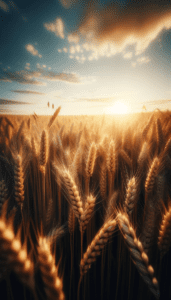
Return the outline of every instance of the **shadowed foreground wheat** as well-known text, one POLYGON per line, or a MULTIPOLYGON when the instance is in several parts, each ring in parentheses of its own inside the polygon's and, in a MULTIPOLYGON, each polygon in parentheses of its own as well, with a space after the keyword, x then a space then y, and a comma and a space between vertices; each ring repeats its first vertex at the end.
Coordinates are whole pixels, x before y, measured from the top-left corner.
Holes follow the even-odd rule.
POLYGON ((171 112, 157 112, 146 114, 125 117, 123 121, 108 117, 83 116, 79 117, 59 116, 60 106, 52 117, 39 117, 35 114, 26 118, 22 116, 0 117, 0 285, 2 296, 4 291, 4 300, 22 299, 27 300, 69 300, 106 299, 122 300, 132 299, 133 294, 137 300, 151 299, 170 300, 167 295, 171 295, 170 279, 171 275, 169 267, 171 260, 170 238, 171 226, 171 190, 170 186, 171 170, 171 112), (130 252, 133 264, 127 259, 130 252), (18 283, 20 288, 14 289, 18 283), (140 276, 135 276, 138 270, 140 276))

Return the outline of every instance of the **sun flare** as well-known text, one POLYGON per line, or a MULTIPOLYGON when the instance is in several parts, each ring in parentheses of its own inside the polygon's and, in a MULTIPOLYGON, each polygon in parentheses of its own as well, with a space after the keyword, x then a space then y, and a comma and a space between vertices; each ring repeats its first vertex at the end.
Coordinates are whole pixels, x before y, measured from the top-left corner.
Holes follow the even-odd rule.
POLYGON ((109 114, 125 114, 129 113, 129 109, 127 105, 124 103, 120 101, 116 101, 118 102, 115 102, 113 106, 107 107, 106 113, 109 114))

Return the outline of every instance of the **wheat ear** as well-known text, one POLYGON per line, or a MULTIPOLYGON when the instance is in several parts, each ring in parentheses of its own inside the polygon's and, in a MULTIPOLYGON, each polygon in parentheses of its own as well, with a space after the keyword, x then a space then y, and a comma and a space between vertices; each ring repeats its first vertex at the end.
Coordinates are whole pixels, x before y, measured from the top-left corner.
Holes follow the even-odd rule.
POLYGON ((33 263, 29 257, 28 258, 26 242, 23 246, 21 243, 21 239, 20 235, 21 231, 21 226, 20 228, 17 235, 15 236, 13 228, 13 223, 15 215, 14 213, 8 220, 6 220, 6 216, 8 201, 6 201, 3 206, 2 217, 1 215, 0 222, 0 237, 1 251, 0 256, 6 259, 6 260, 10 267, 18 276, 21 282, 26 285, 34 291, 35 284, 34 281, 34 268, 33 263))
POLYGON ((67 189, 71 205, 75 215, 78 219, 81 228, 82 224, 83 226, 82 218, 81 218, 83 214, 83 204, 80 196, 79 193, 77 186, 72 177, 69 171, 67 170, 65 170, 63 174, 64 183, 67 189))
POLYGON ((75 227, 75 216, 72 208, 70 206, 69 210, 68 221, 68 225, 69 233, 72 234, 74 233, 75 227))
POLYGON ((107 191, 107 170, 105 162, 102 166, 100 174, 100 193, 102 197, 103 201, 104 200, 106 199, 107 191))
POLYGON ((21 155, 17 155, 15 159, 14 166, 14 185, 15 195, 15 199, 22 209, 23 206, 24 198, 24 174, 22 164, 22 159, 21 155))
POLYGON ((128 183, 126 191, 125 209, 125 212, 129 215, 131 215, 133 210, 135 206, 135 201, 137 189, 136 188, 137 184, 136 181, 135 176, 131 178, 128 183))
POLYGON ((118 224, 119 224, 119 228, 130 251, 131 256, 135 265, 144 281, 148 284, 149 288, 154 295, 155 295, 156 299, 159 299, 160 295, 158 283, 157 278, 153 277, 154 273, 154 269, 150 264, 149 266, 149 261, 148 257, 144 251, 143 248, 142 244, 136 236, 136 235, 135 231, 131 225, 127 215, 120 212, 119 212, 117 216, 118 224))
POLYGON ((145 191, 148 196, 153 191, 155 182, 159 167, 160 163, 160 161, 158 157, 155 157, 152 162, 151 166, 147 175, 147 177, 145 183, 145 191))
POLYGON ((2 207, 5 201, 6 199, 7 201, 7 190, 6 185, 4 180, 1 180, 0 183, 0 214, 1 216, 2 207))
POLYGON ((60 300, 64 300, 65 296, 63 292, 63 286, 62 281, 58 276, 58 272, 57 268, 55 264, 55 258, 52 256, 50 248, 50 242, 43 237, 39 237, 38 245, 39 244, 37 251, 38 249, 38 261, 43 281, 45 285, 45 291, 48 298, 49 299, 54 300, 58 299, 60 300))
POLYGON ((61 109, 61 107, 58 107, 51 118, 50 119, 49 123, 48 124, 49 129, 50 128, 58 115, 61 109))
POLYGON ((84 209, 84 211, 81 217, 83 223, 82 228, 82 229, 84 232, 86 228, 92 215, 93 210, 95 205, 95 201, 97 199, 91 194, 87 197, 86 201, 87 199, 84 209))
POLYGON ((111 219, 111 220, 106 221, 94 238, 90 245, 88 247, 81 260, 80 265, 80 273, 81 277, 87 272, 93 262, 96 261, 96 257, 99 255, 100 255, 102 249, 104 248, 110 237, 114 232, 116 225, 116 221, 115 219, 111 219))
POLYGON ((162 219, 162 224, 161 222, 160 228, 158 240, 158 247, 161 253, 162 258, 168 251, 171 245, 171 206, 169 209, 164 215, 162 219))

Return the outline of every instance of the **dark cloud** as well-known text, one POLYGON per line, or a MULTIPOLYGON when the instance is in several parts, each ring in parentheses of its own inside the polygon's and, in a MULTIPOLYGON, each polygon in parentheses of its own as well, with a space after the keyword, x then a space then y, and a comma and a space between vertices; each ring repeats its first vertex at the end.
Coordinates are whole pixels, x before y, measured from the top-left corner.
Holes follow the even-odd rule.
POLYGON ((41 79, 45 80, 58 81, 64 81, 70 83, 77 83, 75 84, 81 83, 80 79, 77 74, 71 73, 70 74, 64 73, 56 73, 51 71, 47 71, 42 69, 37 69, 39 70, 33 71, 24 70, 12 72, 8 72, 4 70, 4 75, 0 77, 0 81, 8 82, 13 81, 15 81, 21 84, 26 84, 41 85, 45 85, 47 84, 41 81, 40 82, 41 79), (34 78, 39 78, 39 81, 36 79, 34 78))
POLYGON ((28 94, 34 94, 43 95, 47 95, 44 93, 34 91, 30 91, 22 90, 24 91, 20 90, 11 90, 11 92, 19 93, 28 94))
POLYGON ((0 98, 0 105, 16 105, 20 104, 18 105, 27 104, 31 104, 33 103, 26 102, 22 102, 14 100, 12 100, 4 99, 0 98))
POLYGON ((104 43, 109 42, 115 46, 118 52, 119 51, 123 50, 127 45, 136 44, 136 53, 139 54, 143 52, 148 46, 158 35, 163 29, 171 29, 171 5, 170 1, 147 1, 143 0, 139 1, 131 1, 125 2, 125 5, 119 5, 119 2, 113 2, 102 7, 95 1, 89 1, 85 7, 84 14, 76 32, 77 34, 85 36, 88 41, 92 42, 98 46, 102 45, 104 43))

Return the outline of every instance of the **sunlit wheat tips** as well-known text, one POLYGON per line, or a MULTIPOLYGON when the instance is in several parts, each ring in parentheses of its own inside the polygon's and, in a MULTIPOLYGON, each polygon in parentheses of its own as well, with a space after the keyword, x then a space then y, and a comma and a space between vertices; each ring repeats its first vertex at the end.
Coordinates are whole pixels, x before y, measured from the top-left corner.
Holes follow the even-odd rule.
POLYGON ((52 256, 50 247, 50 243, 46 240, 46 238, 40 236, 39 239, 38 244, 38 262, 41 273, 42 279, 44 283, 45 287, 45 292, 47 296, 47 299, 55 300, 57 299, 62 300, 66 299, 63 291, 63 285, 62 281, 58 276, 58 269, 55 264, 55 260, 54 256, 52 256))
POLYGON ((96 157, 97 148, 95 143, 93 142, 90 147, 88 157, 86 163, 86 174, 87 178, 91 177, 93 173, 95 163, 96 157))
POLYGON ((46 165, 48 157, 48 145, 49 147, 48 140, 48 134, 46 130, 43 130, 41 137, 40 152, 40 157, 39 162, 41 167, 42 173, 46 165))
POLYGON ((160 165, 160 161, 158 157, 155 157, 153 160, 148 172, 147 177, 145 183, 145 191, 147 195, 151 193, 153 191, 156 178, 157 174, 158 174, 158 170, 160 165))
POLYGON ((21 227, 19 230, 16 236, 15 236, 13 228, 14 215, 14 213, 10 219, 6 220, 5 215, 6 215, 7 207, 7 201, 6 201, 3 207, 3 211, 2 215, 0 219, 0 237, 1 249, 0 256, 7 260, 8 265, 18 276, 21 282, 28 286, 33 290, 34 288, 34 267, 33 263, 27 253, 27 247, 25 242, 23 246, 21 243, 21 239, 20 234, 21 227))
POLYGON ((133 210, 135 206, 136 194, 137 190, 136 188, 137 184, 135 176, 131 178, 128 183, 126 191, 125 208, 125 212, 129 215, 131 215, 133 210))
POLYGON ((4 180, 1 180, 0 183, 0 217, 1 215, 2 207, 4 203, 7 199, 7 190, 6 185, 4 180))
POLYGON ((83 223, 82 228, 82 229, 84 232, 86 228, 88 223, 89 223, 91 217, 94 209, 95 205, 96 198, 91 194, 86 198, 86 201, 83 213, 81 217, 83 223))
POLYGON ((121 232, 128 247, 130 251, 131 256, 136 267, 138 271, 143 279, 147 284, 152 293, 155 295, 156 299, 159 299, 160 295, 158 282, 156 278, 154 276, 154 271, 153 266, 149 265, 149 261, 148 257, 144 251, 142 244, 138 239, 136 235, 135 231, 131 225, 131 224, 127 215, 120 212, 119 212, 116 218, 121 232))
POLYGON ((111 219, 111 220, 106 221, 99 231, 98 232, 91 243, 88 247, 81 260, 80 265, 80 275, 82 276, 87 272, 90 267, 92 263, 96 261, 96 257, 101 254, 101 250, 104 248, 107 243, 109 239, 112 235, 113 234, 117 224, 115 219, 111 219))
POLYGON ((140 179, 142 178, 140 177, 142 177, 144 173, 145 167, 147 163, 149 155, 149 150, 148 143, 146 142, 144 142, 142 146, 141 150, 138 157, 138 164, 136 173, 136 177, 140 179))
POLYGON ((18 154, 15 158, 14 165, 14 181, 15 199, 16 201, 21 207, 22 208, 24 200, 24 175, 22 163, 22 159, 21 155, 18 154))
POLYGON ((160 227, 158 241, 158 247, 161 253, 161 257, 163 257, 168 251, 171 245, 171 207, 167 210, 163 216, 162 221, 160 227))

